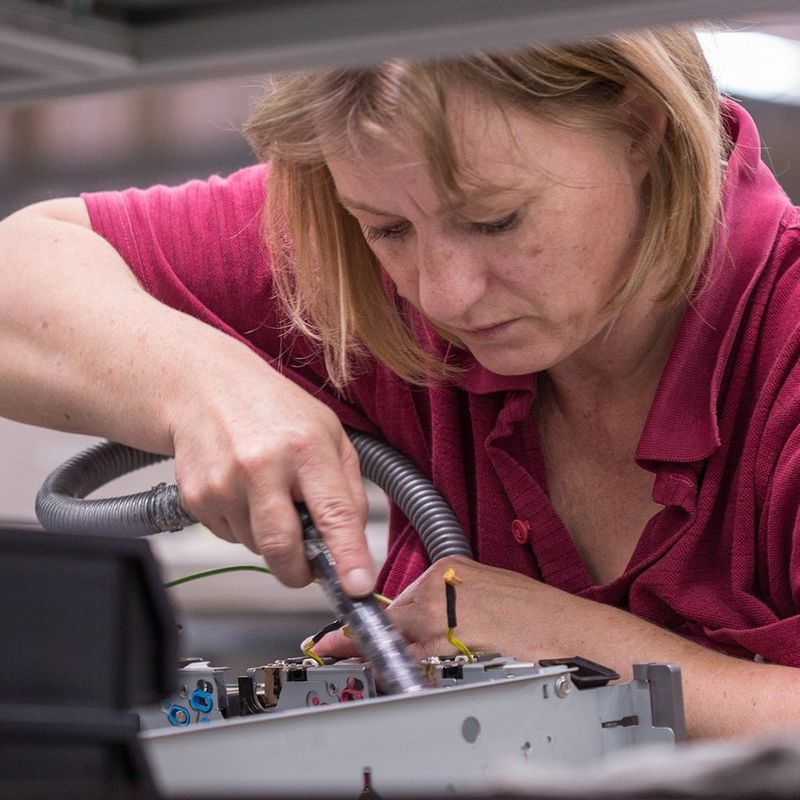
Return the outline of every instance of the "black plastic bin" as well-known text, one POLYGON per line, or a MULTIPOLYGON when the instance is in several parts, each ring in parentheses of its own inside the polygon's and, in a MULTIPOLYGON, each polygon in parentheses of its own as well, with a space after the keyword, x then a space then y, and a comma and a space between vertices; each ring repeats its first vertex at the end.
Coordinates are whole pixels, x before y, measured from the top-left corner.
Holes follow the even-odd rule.
POLYGON ((138 742, 138 717, 128 709, 158 701, 174 692, 177 684, 177 637, 175 621, 154 560, 145 541, 112 537, 52 534, 35 529, 0 528, 0 797, 59 796, 156 796, 138 742))

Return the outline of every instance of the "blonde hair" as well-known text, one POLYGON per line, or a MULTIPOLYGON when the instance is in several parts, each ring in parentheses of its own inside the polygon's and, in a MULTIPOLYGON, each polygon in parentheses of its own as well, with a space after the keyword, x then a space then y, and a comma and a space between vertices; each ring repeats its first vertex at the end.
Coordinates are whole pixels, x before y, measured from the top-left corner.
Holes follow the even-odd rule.
POLYGON ((694 32, 684 27, 621 34, 562 46, 538 46, 506 52, 418 62, 394 60, 373 67, 287 75, 274 78, 245 126, 245 133, 259 158, 270 163, 264 229, 273 253, 276 291, 296 329, 320 343, 331 382, 342 387, 353 375, 360 356, 370 352, 407 381, 420 384, 452 374, 447 365, 425 350, 411 329, 406 308, 395 301, 356 220, 340 205, 320 145, 353 155, 366 139, 416 141, 442 194, 457 198, 463 190, 463 175, 446 122, 447 89, 463 85, 497 100, 557 121, 576 116, 601 130, 632 125, 618 109, 623 91, 629 87, 663 111, 667 120, 666 132, 651 160, 651 168, 643 189, 643 232, 636 261, 625 284, 609 303, 615 314, 623 309, 654 269, 664 269, 665 289, 660 301, 675 306, 693 290, 712 239, 720 200, 725 141, 721 126, 718 92, 694 32))

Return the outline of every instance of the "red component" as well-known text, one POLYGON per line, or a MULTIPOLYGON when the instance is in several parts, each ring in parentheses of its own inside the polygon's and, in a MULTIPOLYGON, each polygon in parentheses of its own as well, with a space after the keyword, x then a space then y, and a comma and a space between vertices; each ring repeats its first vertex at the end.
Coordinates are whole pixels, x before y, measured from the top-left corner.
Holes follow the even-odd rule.
POLYGON ((512 523, 511 527, 512 533, 516 541, 520 544, 525 544, 528 542, 530 530, 530 525, 527 521, 519 519, 515 519, 512 523))
POLYGON ((306 699, 306 704, 312 706, 318 706, 323 704, 320 698, 317 693, 313 692, 308 692, 306 699))
POLYGON ((347 677, 346 686, 339 695, 339 702, 347 702, 364 699, 363 690, 363 683, 359 680, 352 676, 347 677))

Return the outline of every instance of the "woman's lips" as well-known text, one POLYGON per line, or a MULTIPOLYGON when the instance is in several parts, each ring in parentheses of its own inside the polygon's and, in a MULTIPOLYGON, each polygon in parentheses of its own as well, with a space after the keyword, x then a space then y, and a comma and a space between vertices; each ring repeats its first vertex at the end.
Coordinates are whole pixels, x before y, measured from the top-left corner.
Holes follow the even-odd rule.
POLYGON ((513 319, 487 326, 482 326, 474 328, 470 328, 456 329, 456 334, 461 337, 468 339, 487 341, 501 337, 516 322, 518 318, 513 319))

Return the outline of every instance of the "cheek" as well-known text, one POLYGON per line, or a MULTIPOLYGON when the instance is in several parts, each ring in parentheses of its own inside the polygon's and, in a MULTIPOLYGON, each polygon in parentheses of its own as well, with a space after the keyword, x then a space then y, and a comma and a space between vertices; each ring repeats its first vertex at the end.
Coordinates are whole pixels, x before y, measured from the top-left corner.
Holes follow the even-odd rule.
POLYGON ((418 276, 417 271, 410 258, 404 258, 398 254, 376 253, 375 254, 385 275, 391 282, 400 296, 415 304, 418 292, 418 276))

